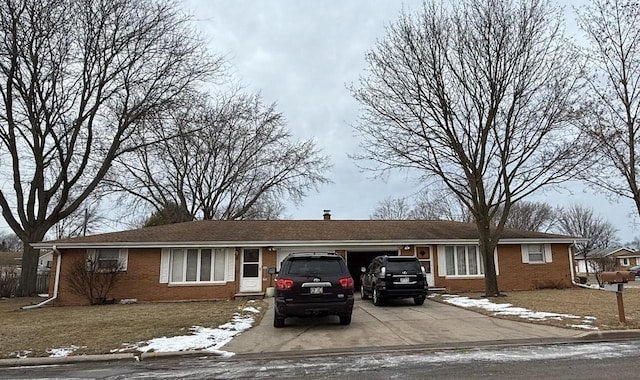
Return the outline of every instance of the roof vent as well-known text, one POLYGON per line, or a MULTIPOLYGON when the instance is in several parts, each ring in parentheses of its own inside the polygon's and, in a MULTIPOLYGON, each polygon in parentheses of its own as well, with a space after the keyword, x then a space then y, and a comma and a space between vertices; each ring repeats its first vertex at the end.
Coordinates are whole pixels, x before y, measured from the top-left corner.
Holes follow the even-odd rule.
POLYGON ((326 220, 331 220, 331 210, 327 209, 326 209, 324 210, 323 211, 323 219, 326 220))

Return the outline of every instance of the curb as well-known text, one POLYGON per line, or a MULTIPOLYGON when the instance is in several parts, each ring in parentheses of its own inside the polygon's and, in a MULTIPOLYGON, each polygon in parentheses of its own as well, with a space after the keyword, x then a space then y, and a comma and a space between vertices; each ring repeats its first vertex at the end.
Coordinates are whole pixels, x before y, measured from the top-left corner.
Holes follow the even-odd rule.
POLYGON ((119 354, 110 354, 88 355, 57 357, 34 357, 26 358, 4 359, 0 359, 0 367, 29 366, 63 364, 67 364, 85 362, 109 361, 132 360, 130 361, 137 360, 135 355, 132 353, 123 353, 119 354))
POLYGON ((223 351, 212 351, 201 350, 197 351, 183 351, 161 352, 128 353, 110 354, 85 355, 58 357, 35 357, 7 359, 0 359, 0 368, 6 367, 10 367, 50 365, 69 364, 91 362, 125 361, 126 360, 137 362, 148 360, 179 357, 209 357, 213 356, 220 357, 225 357, 227 352, 223 351))
POLYGON ((537 338, 504 340, 460 342, 391 346, 367 347, 358 347, 335 349, 324 349, 300 351, 283 351, 233 354, 227 358, 224 351, 188 351, 129 353, 72 356, 60 357, 42 357, 7 359, 0 359, 0 367, 11 367, 68 364, 88 362, 101 362, 130 360, 135 362, 159 359, 180 357, 184 358, 193 357, 219 357, 228 360, 267 359, 280 359, 313 356, 327 356, 369 354, 391 352, 430 352, 438 350, 453 350, 468 349, 478 347, 497 347, 534 345, 589 343, 611 341, 619 341, 640 339, 640 329, 632 330, 616 330, 587 332, 571 338, 537 338))

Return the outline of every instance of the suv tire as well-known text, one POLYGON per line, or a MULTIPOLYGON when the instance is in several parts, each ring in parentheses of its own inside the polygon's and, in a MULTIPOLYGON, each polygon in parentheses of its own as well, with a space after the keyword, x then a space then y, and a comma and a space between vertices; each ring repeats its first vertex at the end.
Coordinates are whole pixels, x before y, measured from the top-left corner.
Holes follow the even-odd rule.
POLYGON ((415 305, 423 305, 425 300, 425 297, 423 296, 416 296, 418 297, 414 297, 414 301, 415 305))
POLYGON ((274 322, 273 324, 275 328, 280 328, 285 326, 284 320, 286 319, 278 316, 277 313, 274 312, 274 322))
POLYGON ((352 317, 350 313, 349 315, 341 315, 339 316, 340 320, 340 324, 343 325, 349 325, 351 322, 352 317))
POLYGON ((378 292, 374 284, 372 292, 372 300, 374 305, 376 306, 380 306, 381 304, 381 300, 378 295, 378 292))
POLYGON ((366 294, 364 284, 361 284, 360 288, 361 298, 362 300, 366 300, 370 297, 366 294))

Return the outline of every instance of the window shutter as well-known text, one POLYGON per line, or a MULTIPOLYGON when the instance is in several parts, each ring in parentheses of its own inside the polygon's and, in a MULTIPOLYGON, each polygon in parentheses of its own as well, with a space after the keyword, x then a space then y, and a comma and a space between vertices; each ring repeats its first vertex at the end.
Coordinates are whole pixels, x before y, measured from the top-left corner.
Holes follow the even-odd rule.
MULTIPOLYGON (((496 275, 500 275, 499 265, 498 254, 498 246, 496 246, 496 247, 494 250, 494 259, 495 269, 496 275)), ((479 256, 479 260, 482 260, 482 256, 480 254, 479 256)), ((479 247, 476 248, 479 250, 479 247)), ((485 268, 485 272, 486 274, 486 270, 485 268)))
POLYGON ((547 263, 551 263, 552 261, 552 257, 551 244, 544 244, 544 250, 545 262, 547 263))
POLYGON ((121 263, 122 267, 121 271, 127 271, 128 261, 128 249, 124 248, 123 248, 119 250, 119 263, 121 263))
POLYGON ((446 276, 446 266, 445 251, 445 247, 442 245, 438 245, 437 248, 437 258, 438 276, 442 277, 446 276))
POLYGON ((227 267, 226 276, 225 280, 231 282, 229 281, 234 281, 235 277, 235 250, 233 249, 227 249, 226 252, 226 265, 227 267))
POLYGON ((522 243, 521 248, 522 262, 525 263, 529 263, 528 245, 522 243))
POLYGON ((159 279, 159 283, 168 283, 169 281, 169 277, 170 255, 170 248, 162 248, 161 254, 160 271, 159 279))

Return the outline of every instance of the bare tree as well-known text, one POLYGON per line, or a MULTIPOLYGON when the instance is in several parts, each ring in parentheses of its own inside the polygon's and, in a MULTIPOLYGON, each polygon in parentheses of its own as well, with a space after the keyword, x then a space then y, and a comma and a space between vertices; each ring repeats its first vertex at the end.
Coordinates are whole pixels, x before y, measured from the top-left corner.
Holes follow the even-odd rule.
POLYGON ((472 221, 471 215, 467 211, 463 204, 460 203, 457 198, 446 189, 440 189, 433 186, 417 193, 414 197, 396 198, 389 197, 379 202, 370 219, 403 220, 403 219, 418 220, 444 220, 470 222, 472 221))
POLYGON ((187 213, 184 208, 174 203, 165 204, 161 209, 156 211, 144 222, 143 227, 146 227, 162 225, 185 222, 193 220, 193 216, 187 213))
POLYGON ((102 219, 100 215, 100 198, 89 196, 81 206, 65 218, 57 222, 52 228, 55 239, 70 237, 84 236, 99 228, 102 223, 102 219))
POLYGON ((90 257, 86 258, 77 258, 70 263, 69 274, 69 285, 72 292, 83 297, 88 301, 90 305, 104 304, 108 302, 108 297, 109 293, 122 278, 124 265, 122 262, 116 261, 105 264, 100 262, 97 257, 90 257))
POLYGON ((521 201, 512 205, 509 215, 505 224, 505 228, 519 229, 522 230, 547 232, 554 227, 557 213, 555 209, 547 203, 543 202, 521 201))
POLYGON ((0 159, 10 164, 0 168, 0 175, 9 186, 3 186, 0 192, 0 205, 4 219, 24 243, 23 267, 20 290, 22 295, 35 294, 38 253, 29 244, 42 240, 51 227, 78 210, 90 194, 94 193, 110 169, 113 160, 122 153, 136 148, 129 138, 139 127, 149 125, 141 121, 161 117, 164 110, 177 105, 177 100, 200 80, 208 78, 219 69, 220 62, 211 58, 189 25, 189 17, 182 14, 172 0, 62 0, 53 2, 36 0, 8 0, 0 3, 0 145, 0 159))
POLYGON ((0 250, 5 251, 20 252, 23 248, 23 244, 19 237, 14 233, 10 232, 0 234, 0 240, 1 248, 0 250))
POLYGON ((585 125, 585 129, 600 146, 597 152, 600 156, 584 173, 584 179, 594 186, 616 196, 625 197, 634 201, 638 215, 640 215, 640 163, 637 158, 640 153, 640 8, 636 0, 594 0, 579 11, 579 24, 590 42, 590 47, 583 52, 591 65, 591 74, 589 78, 590 116, 585 125))
POLYGON ((370 219, 379 220, 399 220, 410 219, 411 213, 412 211, 411 206, 406 198, 394 198, 388 197, 378 203, 372 215, 370 215, 370 219))
POLYGON ((441 188, 436 186, 422 191, 418 193, 415 199, 415 204, 409 216, 410 219, 447 220, 452 221, 473 222, 473 217, 465 206, 452 192, 445 188, 441 188))
POLYGON ((573 205, 564 209, 560 208, 557 212, 558 213, 557 228, 561 233, 573 236, 589 239, 587 243, 576 243, 576 253, 586 258, 586 253, 593 250, 606 248, 617 243, 617 230, 611 223, 600 217, 594 214, 593 209, 580 205, 573 205))
POLYGON ((359 121, 354 127, 363 140, 361 145, 363 152, 353 157, 375 163, 374 170, 416 170, 425 176, 439 178, 471 212, 478 231, 479 243, 485 271, 485 291, 487 296, 500 295, 493 254, 513 204, 544 186, 556 184, 569 177, 577 158, 585 149, 575 149, 579 131, 572 127, 577 114, 575 105, 579 96, 575 54, 564 38, 562 31, 561 11, 547 1, 531 0, 465 0, 447 7, 435 1, 426 1, 421 11, 414 14, 402 13, 398 20, 387 28, 387 35, 366 56, 369 71, 351 91, 363 110, 359 121))
POLYGON ((607 256, 598 256, 596 257, 588 258, 587 261, 588 265, 586 265, 588 274, 588 268, 590 267, 594 269, 595 276, 599 286, 603 288, 603 282, 601 276, 602 272, 607 271, 617 271, 619 268, 618 262, 615 257, 607 256))
POLYGON ((120 190, 132 195, 135 199, 160 210, 167 204, 174 204, 183 209, 182 213, 198 219, 276 218, 282 210, 281 198, 286 197, 299 202, 308 191, 327 181, 324 175, 329 166, 327 157, 320 155, 313 141, 293 141, 291 134, 286 128, 282 115, 275 111, 275 105, 264 105, 259 95, 249 95, 233 93, 217 100, 216 104, 206 97, 193 98, 189 107, 174 111, 167 125, 157 130, 158 135, 153 138, 159 142, 117 159, 125 174, 113 184, 120 190), (174 133, 174 137, 166 135, 167 131, 174 133))

